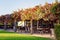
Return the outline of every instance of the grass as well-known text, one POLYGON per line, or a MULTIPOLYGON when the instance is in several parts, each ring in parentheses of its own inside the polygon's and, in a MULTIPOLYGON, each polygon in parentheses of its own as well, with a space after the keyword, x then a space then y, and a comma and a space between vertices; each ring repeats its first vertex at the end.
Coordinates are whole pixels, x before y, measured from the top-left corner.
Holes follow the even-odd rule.
POLYGON ((5 30, 0 30, 0 33, 16 33, 14 32, 9 32, 5 30))
POLYGON ((32 36, 29 34, 21 34, 9 32, 2 30, 0 30, 0 40, 51 40, 48 38, 36 37, 32 36))

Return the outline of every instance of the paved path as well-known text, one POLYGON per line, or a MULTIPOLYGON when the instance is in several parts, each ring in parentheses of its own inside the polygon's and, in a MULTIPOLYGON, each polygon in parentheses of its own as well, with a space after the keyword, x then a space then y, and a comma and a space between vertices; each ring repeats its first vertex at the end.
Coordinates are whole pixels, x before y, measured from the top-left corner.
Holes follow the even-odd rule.
POLYGON ((32 34, 32 36, 41 37, 50 38, 54 38, 54 35, 46 34, 32 34))

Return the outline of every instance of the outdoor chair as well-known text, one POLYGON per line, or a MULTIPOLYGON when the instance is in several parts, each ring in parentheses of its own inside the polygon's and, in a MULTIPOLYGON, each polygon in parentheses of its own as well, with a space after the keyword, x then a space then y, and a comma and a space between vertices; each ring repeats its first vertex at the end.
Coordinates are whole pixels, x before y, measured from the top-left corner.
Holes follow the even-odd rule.
POLYGON ((37 27, 37 32, 43 34, 43 28, 40 26, 37 27))
POLYGON ((37 31, 42 34, 43 34, 47 33, 45 34, 50 33, 51 35, 51 32, 50 27, 45 27, 47 26, 43 27, 39 26, 41 27, 37 27, 37 31))
POLYGON ((44 28, 42 29, 43 33, 51 33, 51 32, 50 28, 44 28))
POLYGON ((37 28, 37 32, 43 34, 43 30, 42 32, 43 28, 37 28))

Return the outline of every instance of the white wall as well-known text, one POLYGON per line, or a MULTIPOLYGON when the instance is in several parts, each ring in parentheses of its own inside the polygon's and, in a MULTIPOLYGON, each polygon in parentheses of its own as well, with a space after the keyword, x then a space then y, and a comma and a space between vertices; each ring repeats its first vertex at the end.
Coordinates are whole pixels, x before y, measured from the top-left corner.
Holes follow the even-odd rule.
POLYGON ((18 24, 18 26, 22 26, 23 28, 24 24, 24 21, 19 21, 18 24))

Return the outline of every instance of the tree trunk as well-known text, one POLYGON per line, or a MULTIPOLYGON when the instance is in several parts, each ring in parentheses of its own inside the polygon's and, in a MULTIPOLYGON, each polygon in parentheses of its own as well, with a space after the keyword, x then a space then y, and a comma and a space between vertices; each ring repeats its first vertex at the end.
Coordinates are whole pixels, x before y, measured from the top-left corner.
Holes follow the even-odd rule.
POLYGON ((15 25, 13 28, 15 33, 17 31, 15 25))
POLYGON ((6 22, 4 22, 4 30, 6 30, 6 22))
POLYGON ((17 31, 16 20, 14 22, 14 26, 13 27, 15 33, 17 31))
POLYGON ((25 31, 26 32, 27 32, 26 21, 24 21, 25 31))
POLYGON ((33 34, 33 29, 32 24, 32 20, 30 21, 31 23, 31 34, 33 34))
POLYGON ((37 21, 37 29, 38 27, 38 19, 37 21))

